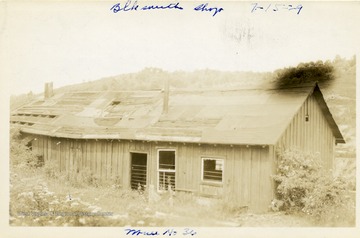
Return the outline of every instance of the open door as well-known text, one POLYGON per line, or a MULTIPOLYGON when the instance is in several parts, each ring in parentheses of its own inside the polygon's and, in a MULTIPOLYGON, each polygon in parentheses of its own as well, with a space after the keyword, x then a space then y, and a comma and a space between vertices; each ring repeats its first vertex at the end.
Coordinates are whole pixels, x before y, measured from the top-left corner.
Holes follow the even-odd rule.
POLYGON ((147 154, 145 153, 131 153, 131 189, 135 189, 135 190, 139 189, 143 189, 146 187, 147 175, 147 154))

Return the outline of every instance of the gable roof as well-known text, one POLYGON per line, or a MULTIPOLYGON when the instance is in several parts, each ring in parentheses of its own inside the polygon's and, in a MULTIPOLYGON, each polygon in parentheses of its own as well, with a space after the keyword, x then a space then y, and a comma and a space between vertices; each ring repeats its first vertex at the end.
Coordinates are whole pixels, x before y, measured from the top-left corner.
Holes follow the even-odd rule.
POLYGON ((50 99, 36 101, 13 112, 11 118, 11 123, 22 123, 22 131, 28 133, 58 137, 82 139, 116 139, 185 142, 228 144, 265 145, 275 144, 280 136, 309 95, 314 94, 329 124, 338 143, 345 142, 326 104, 317 84, 313 85, 283 89, 243 89, 220 91, 171 91, 169 99, 168 113, 163 113, 163 92, 159 91, 85 92, 72 92, 56 95, 50 99))
POLYGON ((317 83, 316 84, 314 88, 313 93, 313 94, 319 104, 320 107, 331 129, 336 140, 336 143, 345 143, 345 141, 333 117, 329 109, 321 91, 317 83))

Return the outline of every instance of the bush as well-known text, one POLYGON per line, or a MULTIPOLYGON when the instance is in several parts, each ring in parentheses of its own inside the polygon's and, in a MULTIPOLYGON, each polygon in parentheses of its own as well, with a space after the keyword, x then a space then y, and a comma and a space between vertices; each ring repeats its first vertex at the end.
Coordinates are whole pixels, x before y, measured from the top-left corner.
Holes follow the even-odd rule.
POLYGON ((332 178, 329 176, 319 177, 319 179, 317 182, 318 186, 307 195, 304 199, 304 206, 302 211, 314 218, 317 222, 328 225, 352 225, 355 221, 355 206, 354 202, 349 195, 349 193, 347 190, 347 182, 341 178, 332 178))
POLYGON ((339 177, 333 178, 331 174, 322 167, 318 156, 311 154, 307 154, 297 150, 288 150, 279 155, 279 162, 277 174, 274 177, 277 184, 277 199, 272 203, 274 210, 282 210, 293 213, 299 212, 311 217, 319 224, 328 225, 344 225, 344 218, 347 225, 352 225, 355 220, 355 207, 353 202, 348 194, 346 181, 339 177))
POLYGON ((54 193, 49 191, 47 185, 44 181, 40 180, 35 186, 33 185, 22 184, 22 185, 12 189, 10 203, 10 225, 15 226, 122 226, 126 225, 126 221, 125 217, 119 217, 113 216, 112 212, 103 211, 100 207, 95 206, 83 201, 79 198, 69 197, 57 197, 54 193))
POLYGON ((41 163, 40 156, 39 156, 32 151, 27 147, 26 142, 22 137, 20 131, 21 130, 17 127, 11 127, 10 130, 10 164, 12 167, 25 168, 30 168, 39 167, 41 163))

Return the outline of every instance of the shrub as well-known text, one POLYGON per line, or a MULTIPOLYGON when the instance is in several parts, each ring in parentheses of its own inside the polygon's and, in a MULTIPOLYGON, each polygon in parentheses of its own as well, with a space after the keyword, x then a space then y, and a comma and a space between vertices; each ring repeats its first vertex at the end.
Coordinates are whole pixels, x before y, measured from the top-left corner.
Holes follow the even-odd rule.
POLYGON ((347 182, 341 178, 331 178, 331 176, 325 176, 320 178, 317 182, 317 186, 311 191, 308 194, 304 199, 304 206, 302 211, 313 218, 318 222, 323 224, 336 226, 334 225, 353 225, 355 218, 355 206, 354 201, 352 201, 347 190, 347 182))
POLYGON ((32 151, 27 147, 26 142, 22 137, 20 131, 21 130, 17 127, 11 127, 10 130, 10 164, 12 167, 25 168, 31 168, 38 167, 39 163, 42 163, 39 160, 40 157, 32 151))
POLYGON ((35 185, 36 186, 23 184, 15 189, 12 189, 10 203, 10 225, 17 226, 124 226, 126 223, 125 217, 116 217, 110 212, 103 211, 100 207, 95 206, 83 201, 79 198, 61 197, 57 197, 54 193, 49 191, 46 183, 41 180, 35 185))
POLYGON ((299 211, 304 207, 303 199, 309 191, 314 189, 315 183, 319 178, 321 176, 320 172, 321 166, 318 162, 319 158, 316 158, 316 156, 309 154, 305 154, 300 151, 294 150, 286 151, 282 154, 279 155, 280 162, 279 160, 277 175, 274 176, 275 181, 278 183, 277 190, 279 200, 283 202, 283 210, 294 211, 299 211))
POLYGON ((288 150, 279 155, 278 171, 274 178, 277 184, 277 199, 272 203, 274 210, 278 209, 293 213, 296 212, 304 213, 314 219, 318 224, 333 225, 337 225, 341 223, 346 217, 349 225, 354 222, 355 214, 351 215, 355 210, 354 205, 348 194, 346 181, 340 177, 333 178, 331 174, 323 168, 317 155, 304 153, 298 150, 288 150), (342 214, 347 214, 345 218, 342 214))

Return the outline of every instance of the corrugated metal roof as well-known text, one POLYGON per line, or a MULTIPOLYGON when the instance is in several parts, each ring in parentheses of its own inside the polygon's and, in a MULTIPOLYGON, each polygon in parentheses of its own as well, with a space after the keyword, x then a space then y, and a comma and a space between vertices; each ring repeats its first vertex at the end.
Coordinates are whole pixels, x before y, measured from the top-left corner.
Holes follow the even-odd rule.
POLYGON ((329 123, 338 142, 345 142, 329 110, 317 85, 283 89, 246 89, 227 91, 170 91, 168 114, 163 114, 163 93, 159 91, 94 92, 76 92, 66 93, 61 96, 57 95, 52 101, 34 102, 12 113, 11 122, 27 122, 21 126, 24 132, 60 137, 91 139, 121 139, 159 141, 189 142, 227 144, 253 144, 262 145, 275 144, 294 116, 309 95, 313 93, 317 99, 323 112, 329 123), (38 117, 40 112, 46 116, 38 117))

